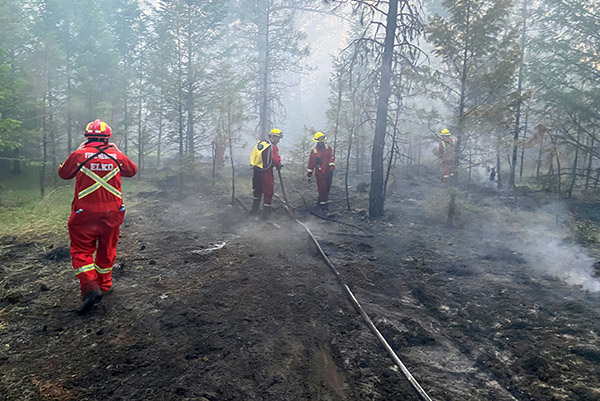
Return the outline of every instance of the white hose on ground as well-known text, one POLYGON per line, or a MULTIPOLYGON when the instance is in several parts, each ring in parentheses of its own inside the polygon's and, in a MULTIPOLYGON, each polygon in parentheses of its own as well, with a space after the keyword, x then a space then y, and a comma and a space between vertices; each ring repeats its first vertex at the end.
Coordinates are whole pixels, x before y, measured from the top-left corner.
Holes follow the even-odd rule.
POLYGON ((426 401, 432 401, 428 395, 413 376, 400 359, 366 313, 348 286, 342 279, 340 274, 324 252, 318 241, 307 226, 295 218, 294 220, 303 227, 319 251, 319 252, 327 264, 333 272, 342 286, 355 307, 363 318, 368 327, 379 340, 395 363, 417 392, 422 399, 426 401))
MULTIPOLYGON (((362 317, 369 328, 382 344, 392 359, 419 395, 425 401, 432 401, 432 400, 406 367, 366 313, 348 286, 343 280, 340 274, 333 264, 329 259, 316 238, 309 228, 299 220, 294 218, 290 211, 286 201, 283 205, 289 217, 303 227, 317 248, 324 260, 336 277, 354 306, 362 317)), ((279 178, 283 188, 281 180, 281 174, 279 178)))

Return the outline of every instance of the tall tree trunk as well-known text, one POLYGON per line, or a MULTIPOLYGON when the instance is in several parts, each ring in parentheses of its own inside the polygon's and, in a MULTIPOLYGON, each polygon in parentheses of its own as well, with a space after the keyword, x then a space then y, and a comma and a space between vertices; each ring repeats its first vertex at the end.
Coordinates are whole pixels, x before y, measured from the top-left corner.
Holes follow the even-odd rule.
POLYGON ((260 138, 265 138, 269 129, 270 120, 269 111, 269 80, 270 58, 269 50, 270 18, 270 8, 269 1, 259 1, 260 12, 263 16, 262 22, 258 24, 258 42, 259 71, 260 81, 259 106, 259 134, 260 138))
POLYGON ((555 140, 550 132, 548 132, 548 135, 551 141, 553 149, 553 154, 555 155, 557 164, 557 189, 559 197, 562 192, 561 170, 561 165, 560 161, 558 148, 556 143, 555 140))
POLYGON ((467 2, 466 28, 465 29, 465 45, 463 51, 463 59, 461 75, 461 86, 460 91, 458 112, 459 112, 456 135, 457 139, 455 155, 455 165, 457 166, 454 178, 454 181, 458 176, 459 169, 458 168, 463 146, 462 141, 465 129, 465 120, 466 116, 465 112, 467 91, 467 81, 468 67, 470 42, 468 40, 470 33, 471 11, 471 2, 467 2))
MULTIPOLYGON (((396 113, 392 131, 393 132, 392 137, 392 144, 389 156, 388 164, 384 183, 383 194, 384 200, 387 193, 387 187, 391 171, 394 161, 395 157, 396 143, 396 138, 397 130, 401 108, 398 106, 396 113)), ((409 138, 409 144, 410 142, 410 136, 409 138)), ((410 156, 410 151, 408 153, 410 156)))
POLYGON ((139 83, 138 102, 138 117, 137 121, 138 129, 138 165, 139 169, 138 174, 143 170, 144 160, 144 142, 142 126, 142 106, 143 88, 143 84, 141 78, 139 83))
POLYGON ((589 158, 587 166, 585 185, 585 191, 587 192, 589 188, 589 184, 592 167, 592 163, 594 155, 593 156, 593 151, 595 139, 593 135, 590 140, 589 150, 588 152, 589 158))
POLYGON ((156 169, 160 168, 161 150, 162 142, 163 120, 163 112, 164 98, 164 94, 162 90, 161 89, 159 108, 159 118, 158 127, 157 150, 157 154, 156 169))
POLYGON ((392 60, 397 22, 398 4, 398 0, 389 0, 389 5, 386 23, 386 34, 384 44, 384 50, 382 58, 381 73, 381 79, 379 91, 379 97, 377 107, 375 132, 371 158, 371 183, 369 201, 369 213, 371 217, 379 217, 384 215, 384 172, 383 163, 389 99, 391 92, 392 60))
POLYGON ((496 156, 496 169, 497 185, 498 189, 502 189, 503 183, 503 179, 501 169, 501 160, 500 155, 497 151, 496 156))
POLYGON ((194 139, 194 114, 195 110, 194 93, 194 78, 195 80, 194 71, 193 54, 192 31, 192 22, 189 10, 188 15, 189 19, 187 25, 188 30, 187 45, 187 97, 186 101, 187 115, 187 150, 189 155, 193 157, 195 153, 194 139))
POLYGON ((128 154, 128 127, 129 123, 128 106, 128 97, 127 88, 125 89, 124 110, 124 144, 123 149, 125 154, 128 154))
MULTIPOLYGON (((579 145, 577 145, 575 151, 576 149, 573 165, 573 170, 572 174, 571 181, 568 192, 568 198, 570 199, 572 196, 572 192, 574 188, 576 182, 579 152, 579 145)), ((577 144, 581 143, 580 142, 581 130, 581 120, 579 117, 578 121, 577 140, 577 144)))
POLYGON ((216 141, 212 141, 211 145, 212 163, 211 183, 214 187, 215 184, 216 170, 216 160, 217 154, 216 152, 217 148, 216 141))
POLYGON ((527 12, 528 0, 523 0, 523 9, 522 14, 523 20, 522 29, 521 46, 519 58, 519 70, 517 84, 517 101, 515 113, 515 124, 513 137, 514 141, 513 143, 512 160, 510 168, 510 174, 508 186, 510 190, 514 190, 515 186, 515 178, 518 149, 518 143, 520 132, 521 104, 522 106, 522 89, 524 66, 524 56, 526 43, 527 23, 527 12))
MULTIPOLYGON (((48 93, 47 97, 48 101, 48 128, 50 132, 49 139, 50 137, 50 150, 51 154, 50 156, 52 171, 57 171, 57 151, 56 128, 54 120, 53 99, 52 89, 50 85, 51 77, 49 77, 48 93)), ((52 174, 51 184, 56 183, 56 175, 52 174)))
POLYGON ((70 70, 67 70, 67 100, 66 98, 67 104, 66 122, 67 138, 67 153, 70 154, 73 150, 72 119, 71 96, 71 85, 70 70))
POLYGON ((340 113, 342 102, 342 73, 340 70, 338 73, 338 88, 337 99, 336 116, 334 128, 333 154, 335 160, 335 154, 337 147, 337 140, 338 132, 340 117, 340 113))
POLYGON ((231 201, 233 207, 235 203, 235 170, 233 153, 232 136, 232 121, 231 111, 231 105, 228 109, 228 129, 227 127, 230 154, 230 160, 232 172, 232 196, 231 201))
POLYGON ((545 135, 545 131, 541 133, 540 145, 538 154, 536 174, 536 179, 539 179, 540 171, 542 160, 543 148, 543 144, 545 135))
POLYGON ((345 184, 346 206, 348 211, 351 209, 350 204, 349 191, 348 184, 348 180, 350 165, 350 159, 354 133, 354 128, 351 128, 350 133, 348 144, 345 173, 345 178, 344 182, 345 184))
POLYGON ((525 149, 525 145, 526 141, 525 140, 527 136, 528 125, 529 111, 529 104, 527 110, 525 117, 525 122, 523 132, 523 138, 521 150, 520 165, 520 172, 519 174, 521 180, 523 176, 524 157, 525 149))
POLYGON ((47 162, 47 134, 46 115, 47 111, 46 102, 45 98, 43 102, 42 113, 42 121, 41 125, 42 133, 42 164, 40 174, 40 191, 41 197, 45 197, 45 181, 47 162))
POLYGON ((358 137, 358 131, 356 131, 355 150, 355 175, 359 175, 361 171, 360 166, 362 158, 360 152, 360 141, 358 137))

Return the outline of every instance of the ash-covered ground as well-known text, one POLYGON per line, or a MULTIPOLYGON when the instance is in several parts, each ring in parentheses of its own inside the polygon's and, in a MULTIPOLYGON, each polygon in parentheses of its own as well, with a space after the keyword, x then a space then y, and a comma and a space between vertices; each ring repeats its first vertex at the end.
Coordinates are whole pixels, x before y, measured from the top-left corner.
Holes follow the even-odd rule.
MULTIPOLYGON (((267 224, 232 206, 226 193, 217 194, 208 187, 180 193, 171 186, 175 180, 166 180, 156 190, 134 194, 122 230, 114 276, 114 288, 88 316, 77 316, 78 286, 71 267, 66 235, 31 238, 5 237, 0 240, 0 400, 419 400, 418 396, 356 312, 302 228, 278 208, 267 224)), ((308 224, 352 291, 394 350, 433 400, 473 401, 518 400, 600 400, 600 290, 594 265, 599 247, 592 237, 599 213, 594 203, 548 201, 543 194, 509 194, 476 186, 456 191, 457 207, 452 228, 445 221, 449 194, 433 176, 400 178, 389 188, 386 219, 371 221, 365 216, 366 194, 352 192, 353 211, 346 212, 342 189, 332 191, 335 218, 360 226, 374 234, 373 238, 357 235, 357 230, 308 215, 297 195, 291 196, 295 216, 308 224)))

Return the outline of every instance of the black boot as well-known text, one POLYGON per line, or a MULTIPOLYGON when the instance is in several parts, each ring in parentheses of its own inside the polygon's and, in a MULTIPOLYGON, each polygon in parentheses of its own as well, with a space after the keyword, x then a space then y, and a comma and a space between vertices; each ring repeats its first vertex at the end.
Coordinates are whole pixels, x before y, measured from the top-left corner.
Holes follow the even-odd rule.
POLYGON ((252 209, 250 210, 250 214, 257 214, 260 206, 260 199, 254 199, 253 202, 252 209))
POLYGON ((264 205, 263 210, 264 214, 264 218, 265 220, 269 220, 272 212, 272 208, 271 205, 264 205))
POLYGON ((92 290, 84 294, 82 298, 83 302, 81 306, 77 311, 78 315, 83 315, 90 311, 93 307, 95 303, 99 302, 102 298, 102 291, 97 287, 92 290))

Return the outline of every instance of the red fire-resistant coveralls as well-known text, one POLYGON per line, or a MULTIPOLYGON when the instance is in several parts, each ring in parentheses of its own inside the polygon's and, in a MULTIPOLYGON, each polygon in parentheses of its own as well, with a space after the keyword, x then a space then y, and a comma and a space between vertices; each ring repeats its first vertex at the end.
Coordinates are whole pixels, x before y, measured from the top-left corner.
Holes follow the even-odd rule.
POLYGON ((449 136, 444 136, 438 147, 438 154, 441 160, 441 165, 443 174, 442 181, 444 183, 449 183, 451 179, 456 172, 455 151, 456 153, 456 138, 449 136))
POLYGON ((335 164, 333 154, 333 148, 325 143, 323 147, 316 146, 311 152, 309 158, 307 170, 307 176, 311 177, 314 171, 316 179, 318 191, 318 199, 319 205, 324 206, 328 205, 328 197, 332 180, 332 173, 335 168, 335 164))
POLYGON ((72 265, 79 280, 82 294, 92 291, 98 284, 101 291, 105 292, 109 290, 112 284, 111 272, 116 255, 116 247, 119 236, 119 230, 125 214, 121 192, 121 176, 132 177, 137 173, 137 166, 124 154, 111 145, 100 142, 91 142, 70 154, 66 161, 59 166, 58 173, 61 178, 68 179, 76 177, 75 196, 72 205, 72 211, 68 224, 71 245, 72 265), (79 165, 98 152, 98 147, 107 153, 100 153, 86 163, 77 171, 79 165), (113 160, 108 156, 113 157, 118 163, 113 160))
POLYGON ((280 168, 281 166, 281 158, 279 154, 278 147, 275 145, 271 145, 272 149, 272 152, 265 151, 262 153, 263 161, 263 166, 270 166, 267 169, 263 170, 257 167, 253 167, 253 177, 252 181, 253 195, 254 200, 259 202, 261 198, 261 194, 264 198, 264 206, 271 207, 272 198, 274 193, 274 182, 273 167, 280 168), (269 161, 269 156, 273 160, 269 161))

